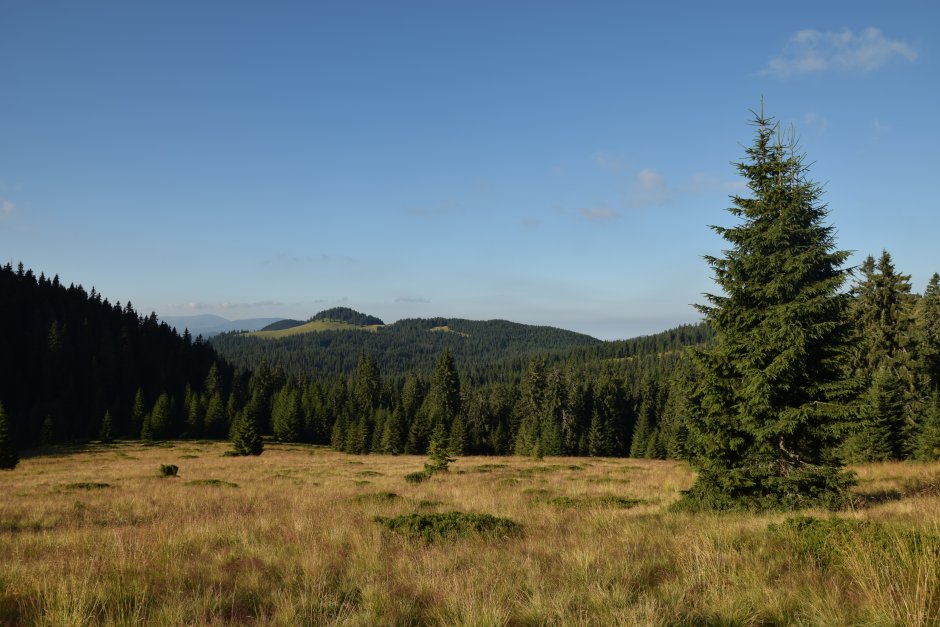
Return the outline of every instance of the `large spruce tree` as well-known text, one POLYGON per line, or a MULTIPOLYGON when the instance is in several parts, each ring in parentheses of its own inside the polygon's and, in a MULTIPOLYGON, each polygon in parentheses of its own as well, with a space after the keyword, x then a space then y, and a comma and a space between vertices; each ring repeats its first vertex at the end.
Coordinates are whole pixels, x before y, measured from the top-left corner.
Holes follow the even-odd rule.
POLYGON ((848 271, 842 268, 849 254, 836 249, 833 227, 824 223, 829 213, 820 201, 822 189, 807 177, 807 167, 792 138, 783 137, 778 125, 761 113, 755 115, 756 139, 737 168, 746 181, 751 194, 733 197, 730 212, 739 221, 732 227, 711 227, 730 244, 722 257, 706 256, 721 294, 706 294, 709 305, 698 306, 717 336, 713 346, 693 353, 700 376, 691 398, 688 447, 699 477, 682 502, 692 509, 773 509, 835 504, 840 501, 852 477, 842 470, 834 451, 852 414, 848 405, 857 388, 847 377, 851 329, 848 314, 849 296, 841 291, 848 271))

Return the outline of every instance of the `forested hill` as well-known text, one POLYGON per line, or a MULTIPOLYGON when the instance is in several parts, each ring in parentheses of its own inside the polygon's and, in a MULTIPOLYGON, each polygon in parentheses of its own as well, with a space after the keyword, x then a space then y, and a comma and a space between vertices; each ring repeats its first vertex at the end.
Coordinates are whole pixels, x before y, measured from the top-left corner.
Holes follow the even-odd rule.
POLYGON ((431 373, 442 349, 449 348, 462 372, 473 380, 490 380, 502 378, 514 370, 517 376, 532 355, 565 351, 575 348, 597 346, 605 343, 590 336, 552 327, 528 325, 501 320, 479 321, 450 318, 407 319, 377 328, 374 333, 365 333, 355 330, 330 330, 286 336, 278 339, 259 338, 235 333, 222 334, 209 340, 219 353, 234 364, 247 369, 253 368, 264 359, 273 364, 281 364, 289 373, 318 377, 352 373, 356 369, 359 353, 365 353, 374 358, 384 374, 392 376, 412 371, 431 373))
POLYGON ((100 437, 107 412, 112 437, 138 437, 143 427, 143 413, 158 404, 158 421, 154 435, 174 435, 182 432, 182 406, 187 390, 201 391, 211 369, 218 388, 229 388, 233 370, 219 359, 211 345, 177 333, 165 323, 159 323, 155 315, 141 317, 130 304, 111 303, 93 288, 89 294, 81 285, 61 286, 58 276, 51 278, 8 264, 0 270, 0 358, 0 401, 9 417, 16 442, 21 447, 100 437))

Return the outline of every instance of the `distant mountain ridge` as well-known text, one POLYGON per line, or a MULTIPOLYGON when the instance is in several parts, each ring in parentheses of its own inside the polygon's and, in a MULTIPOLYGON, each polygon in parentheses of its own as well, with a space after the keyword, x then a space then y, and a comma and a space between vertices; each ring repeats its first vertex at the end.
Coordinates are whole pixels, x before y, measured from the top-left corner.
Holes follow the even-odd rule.
POLYGON ((430 372, 444 347, 450 349, 459 365, 485 370, 495 363, 514 359, 525 363, 532 355, 600 345, 602 341, 587 335, 553 327, 529 325, 502 320, 477 321, 458 318, 403 319, 385 326, 378 318, 346 308, 337 308, 319 313, 297 327, 288 322, 279 330, 272 329, 252 334, 226 333, 213 337, 211 343, 226 358, 242 368, 255 368, 263 359, 272 364, 279 363, 293 373, 309 375, 353 373, 361 352, 373 356, 385 374, 402 374, 411 370, 430 372))
POLYGON ((234 331, 255 331, 285 319, 280 317, 258 318, 230 320, 220 316, 211 314, 202 314, 190 316, 169 316, 161 317, 161 320, 181 333, 187 328, 193 337, 200 335, 207 338, 222 333, 234 331))

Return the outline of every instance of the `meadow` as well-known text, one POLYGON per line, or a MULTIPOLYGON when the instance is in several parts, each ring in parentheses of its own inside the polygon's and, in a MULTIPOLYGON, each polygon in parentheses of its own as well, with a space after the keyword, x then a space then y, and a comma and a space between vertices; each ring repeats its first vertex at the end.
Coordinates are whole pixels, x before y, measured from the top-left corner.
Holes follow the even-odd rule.
POLYGON ((451 471, 414 484, 403 477, 423 468, 425 457, 353 456, 318 447, 269 444, 261 457, 223 458, 227 443, 180 441, 151 446, 133 442, 58 450, 24 458, 16 469, 0 474, 0 625, 254 624, 275 625, 608 625, 940 625, 940 464, 889 463, 860 466, 855 507, 842 512, 808 511, 797 514, 695 514, 671 512, 669 507, 695 478, 688 466, 679 462, 597 458, 466 457, 451 464, 451 471), (404 536, 375 519, 456 511, 492 515, 518 523, 514 532, 478 533, 471 529, 445 536, 404 536), (159 476, 163 464, 179 465, 177 477, 159 476))

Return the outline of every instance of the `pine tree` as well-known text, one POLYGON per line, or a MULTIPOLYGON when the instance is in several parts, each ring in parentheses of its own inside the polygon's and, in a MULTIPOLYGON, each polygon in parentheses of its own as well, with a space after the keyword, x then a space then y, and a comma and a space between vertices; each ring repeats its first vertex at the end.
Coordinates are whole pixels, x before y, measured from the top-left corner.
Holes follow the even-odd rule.
POLYGON ((387 454, 396 455, 401 454, 404 450, 406 435, 406 427, 403 410, 400 406, 396 406, 389 418, 385 422, 383 431, 382 442, 382 451, 387 454))
MULTIPOLYGON (((228 430, 228 412, 220 394, 216 393, 209 399, 205 409, 205 413, 203 425, 203 429, 206 436, 216 438, 224 437, 228 430)), ((202 401, 198 404, 202 408, 202 401)))
POLYGON ((149 425, 150 431, 150 438, 142 438, 145 439, 154 439, 156 440, 165 439, 168 435, 171 417, 171 405, 170 400, 166 393, 162 393, 157 399, 150 415, 149 425))
POLYGON ((263 452, 263 443, 258 425, 262 412, 263 399, 259 394, 255 394, 246 405, 241 415, 233 426, 233 431, 231 440, 235 454, 240 456, 259 455, 263 452))
POLYGON ((450 456, 449 445, 449 437, 443 423, 439 422, 431 436, 428 448, 428 454, 429 460, 425 465, 425 471, 428 475, 440 472, 449 472, 448 466, 452 462, 456 460, 450 456))
POLYGON ((918 306, 917 315, 917 325, 922 367, 928 379, 930 387, 934 389, 940 388, 940 274, 934 273, 931 277, 918 306))
POLYGON ((286 385, 274 395, 272 411, 272 419, 274 435, 280 442, 299 442, 302 423, 300 401, 297 392, 292 389, 290 385, 286 385))
POLYGON ((905 458, 913 449, 917 418, 921 411, 920 386, 915 361, 914 305, 909 276, 898 273, 888 252, 884 250, 877 262, 870 255, 862 264, 859 278, 853 286, 852 292, 856 297, 851 313, 861 342, 854 364, 855 374, 868 385, 867 399, 862 408, 862 420, 858 423, 856 433, 849 437, 843 452, 844 459, 853 463, 905 458))
POLYGON ((12 469, 16 467, 19 461, 19 457, 12 437, 10 421, 1 402, 0 405, 0 469, 12 469))
POLYGON ((933 461, 940 460, 940 393, 934 392, 927 406, 922 426, 918 436, 915 454, 918 459, 925 461, 933 461))
POLYGON ((428 398, 431 422, 435 426, 441 421, 448 430, 454 420, 461 410, 460 382, 453 358, 449 350, 445 348, 440 357, 437 365, 428 398))
POLYGON ((852 417, 847 404, 858 387, 846 376, 851 338, 848 314, 849 296, 841 292, 846 276, 847 252, 836 250, 833 227, 823 224, 828 212, 820 202, 821 188, 807 178, 807 168, 792 139, 785 142, 777 125, 761 113, 755 115, 756 139, 737 168, 747 182, 751 197, 733 197, 730 213, 740 221, 734 227, 711 227, 731 245, 721 258, 706 256, 722 295, 706 294, 709 305, 699 307, 716 336, 715 346, 693 352, 700 378, 692 395, 689 422, 694 446, 692 462, 700 474, 681 505, 689 508, 732 509, 795 508, 839 503, 853 478, 842 470, 833 452, 852 417))
POLYGON ((106 410, 102 419, 99 431, 99 440, 104 443, 109 443, 113 441, 112 428, 112 420, 110 412, 106 410))
POLYGON ((130 424, 131 434, 145 439, 142 434, 146 415, 144 394, 142 389, 138 387, 135 393, 132 405, 130 419, 130 424))

